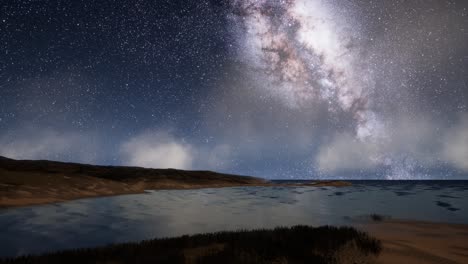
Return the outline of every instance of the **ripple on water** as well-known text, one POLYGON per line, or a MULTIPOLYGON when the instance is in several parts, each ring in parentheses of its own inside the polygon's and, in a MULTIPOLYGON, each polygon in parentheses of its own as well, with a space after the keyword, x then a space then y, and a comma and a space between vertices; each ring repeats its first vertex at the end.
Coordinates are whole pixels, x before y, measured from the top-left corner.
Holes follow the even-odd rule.
POLYGON ((447 207, 451 207, 451 204, 441 201, 436 201, 437 206, 446 208, 447 207))
POLYGON ((423 182, 406 188, 402 182, 360 183, 345 188, 323 187, 302 187, 298 188, 270 187, 246 187, 213 189, 152 191, 146 194, 110 197, 95 199, 86 199, 55 205, 22 208, 0 211, 0 240, 8 240, 6 247, 0 247, 0 255, 15 255, 20 251, 25 253, 42 251, 46 249, 60 249, 63 244, 90 246, 98 243, 106 244, 124 240, 139 240, 159 236, 168 236, 181 235, 188 232, 201 232, 222 230, 227 227, 249 228, 253 226, 266 227, 292 224, 350 224, 344 221, 353 219, 357 216, 378 213, 390 214, 396 218, 402 218, 443 222, 468 223, 468 192, 463 189, 468 183, 446 184, 423 182), (46 243, 65 237, 72 239, 66 243, 50 244, 46 243), (24 237, 28 237, 28 245, 24 245, 24 237))
POLYGON ((441 201, 436 201, 436 205, 440 207, 444 208, 450 211, 458 211, 462 209, 454 207, 449 203, 441 201))
POLYGON ((460 197, 449 195, 443 194, 441 195, 437 195, 437 197, 451 199, 459 199, 460 197))
POLYGON ((398 196, 403 196, 414 195, 417 193, 410 192, 398 191, 394 191, 394 193, 398 196))

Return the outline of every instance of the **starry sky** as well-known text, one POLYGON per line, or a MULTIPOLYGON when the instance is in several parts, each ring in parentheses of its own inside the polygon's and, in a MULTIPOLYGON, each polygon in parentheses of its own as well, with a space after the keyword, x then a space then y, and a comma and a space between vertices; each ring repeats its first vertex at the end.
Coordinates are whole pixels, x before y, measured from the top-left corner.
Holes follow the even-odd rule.
POLYGON ((0 2, 0 155, 18 159, 46 159, 97 164, 207 170, 282 179, 336 178, 421 179, 468 179, 468 2, 463 0, 386 1, 380 0, 203 0, 197 1, 163 0, 154 1, 92 0, 5 0, 0 2))

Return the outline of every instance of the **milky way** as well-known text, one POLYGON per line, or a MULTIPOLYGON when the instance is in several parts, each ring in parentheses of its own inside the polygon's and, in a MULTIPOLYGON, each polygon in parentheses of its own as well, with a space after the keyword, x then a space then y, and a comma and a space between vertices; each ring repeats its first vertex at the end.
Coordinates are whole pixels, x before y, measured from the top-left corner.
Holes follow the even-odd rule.
MULTIPOLYGON (((294 108, 306 107, 323 102, 327 103, 329 112, 334 115, 341 111, 348 113, 354 126, 354 139, 346 135, 337 137, 330 145, 323 148, 316 159, 319 166, 326 170, 349 161, 348 168, 356 169, 354 163, 364 166, 389 166, 391 171, 387 178, 408 178, 415 166, 423 166, 419 154, 419 147, 409 149, 402 147, 396 151, 388 146, 400 144, 403 128, 395 129, 402 121, 400 116, 392 116, 394 112, 393 108, 402 101, 407 101, 406 108, 414 104, 408 95, 404 98, 400 95, 410 92, 406 84, 412 82, 423 66, 413 63, 420 56, 424 57, 424 52, 419 54, 411 48, 392 54, 388 51, 401 46, 405 41, 403 37, 392 39, 393 47, 374 43, 374 38, 362 28, 370 27, 368 22, 361 19, 352 2, 342 2, 314 0, 260 1, 239 0, 233 3, 234 15, 232 19, 240 47, 238 55, 251 66, 259 88, 268 94, 278 97, 288 106, 294 108), (342 148, 353 149, 350 153, 341 156, 342 148), (409 59, 409 63, 400 63, 397 70, 394 66, 398 60, 404 61, 409 59), (374 94, 375 89, 386 95, 380 98, 374 94), (405 73, 398 78, 398 71, 405 73), (369 50, 373 50, 373 54, 368 56, 369 50), (385 58, 382 62, 375 58, 385 58), (364 157, 355 160, 354 156, 364 157), (381 106, 388 106, 389 111, 381 106), (408 77, 402 77, 408 72, 408 77), (374 102, 378 97, 379 103, 374 102)), ((427 31, 427 37, 422 43, 430 41, 434 28, 424 28, 422 24, 418 24, 418 31, 427 31)), ((389 24, 385 23, 382 31, 387 32, 389 24)), ((436 158, 436 163, 444 158, 436 158)), ((407 32, 400 30, 399 34, 407 32)), ((381 17, 377 15, 379 22, 381 17)))
POLYGON ((468 0, 385 1, 369 0, 201 0, 197 1, 175 0, 102 0, 50 1, 6 0, 0 6, 0 155, 18 159, 46 159, 101 164, 209 170, 273 178, 466 178, 468 169, 468 0))
POLYGON ((331 5, 323 1, 290 0, 286 1, 249 1, 241 0, 234 3, 237 16, 234 20, 240 28, 239 38, 242 42, 241 56, 249 60, 268 81, 265 90, 282 98, 285 103, 293 107, 301 107, 302 105, 313 104, 319 100, 328 101, 330 111, 336 111, 336 106, 342 110, 351 112, 357 123, 356 133, 358 138, 364 139, 375 135, 376 121, 375 115, 369 108, 369 96, 372 91, 372 71, 363 67, 362 57, 359 57, 360 50, 356 45, 360 38, 359 26, 346 24, 350 19, 340 18, 331 5))

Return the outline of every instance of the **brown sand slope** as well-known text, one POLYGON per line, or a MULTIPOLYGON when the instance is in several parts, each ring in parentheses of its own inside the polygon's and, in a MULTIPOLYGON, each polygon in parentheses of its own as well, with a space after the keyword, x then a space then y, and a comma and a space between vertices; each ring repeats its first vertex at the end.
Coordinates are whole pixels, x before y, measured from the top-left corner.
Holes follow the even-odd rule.
POLYGON ((412 221, 390 220, 391 221, 375 222, 364 227, 366 231, 383 242, 383 250, 379 258, 377 263, 383 264, 392 263, 406 263, 410 264, 414 263, 443 264, 453 264, 457 263, 461 264, 468 263, 468 225, 454 224, 432 223, 412 221))
POLYGON ((276 186, 280 185, 295 186, 334 186, 339 187, 350 185, 346 182, 336 181, 326 181, 296 184, 275 184, 259 178, 218 173, 210 171, 189 171, 170 169, 150 169, 135 167, 100 166, 49 161, 14 160, 0 156, 0 207, 20 206, 58 202, 82 198, 126 194, 141 193, 145 190, 210 188, 244 186, 276 186))
POLYGON ((0 207, 29 205, 63 201, 81 198, 90 197, 122 194, 141 193, 149 189, 182 189, 212 187, 222 187, 266 184, 265 180, 252 177, 223 174, 209 171, 187 171, 171 169, 150 169, 134 167, 99 166, 49 161, 16 160, 0 157, 0 207))

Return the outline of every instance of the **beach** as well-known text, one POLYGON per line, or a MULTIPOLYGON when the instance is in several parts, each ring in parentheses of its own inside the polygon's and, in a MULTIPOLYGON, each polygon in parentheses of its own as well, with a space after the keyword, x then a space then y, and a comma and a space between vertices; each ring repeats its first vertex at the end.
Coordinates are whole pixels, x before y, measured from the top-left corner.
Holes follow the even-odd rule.
POLYGON ((380 240, 383 245, 383 249, 378 258, 377 263, 381 264, 400 263, 417 264, 415 263, 442 264, 468 263, 468 225, 464 224, 456 224, 402 220, 385 220, 381 222, 373 222, 365 224, 362 228, 372 236, 380 240))

